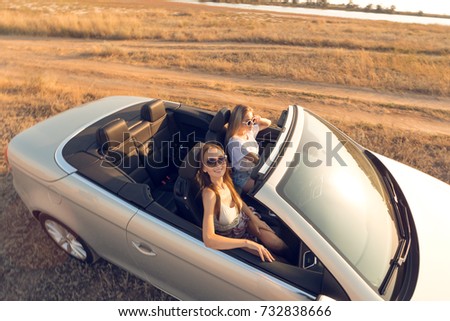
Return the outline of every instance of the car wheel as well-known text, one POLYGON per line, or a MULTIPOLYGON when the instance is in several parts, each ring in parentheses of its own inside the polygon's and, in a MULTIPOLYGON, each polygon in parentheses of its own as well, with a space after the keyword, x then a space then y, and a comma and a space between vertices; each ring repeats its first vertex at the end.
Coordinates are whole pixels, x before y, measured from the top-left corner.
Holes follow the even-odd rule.
POLYGON ((93 263, 97 260, 97 256, 78 235, 65 225, 54 218, 46 214, 42 214, 38 217, 42 227, 49 237, 54 241, 56 245, 68 254, 73 257, 83 262, 89 263, 93 263))

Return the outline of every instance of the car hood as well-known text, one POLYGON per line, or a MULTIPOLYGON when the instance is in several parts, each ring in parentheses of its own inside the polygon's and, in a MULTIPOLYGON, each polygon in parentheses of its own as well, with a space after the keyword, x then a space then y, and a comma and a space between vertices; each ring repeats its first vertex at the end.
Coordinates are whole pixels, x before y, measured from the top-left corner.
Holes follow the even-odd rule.
POLYGON ((420 262, 418 279, 412 300, 450 300, 450 289, 450 256, 447 255, 450 244, 450 185, 443 182, 422 172, 388 158, 378 155, 377 156, 390 171, 398 183, 407 200, 412 214, 418 237, 420 262))
POLYGON ((71 173, 64 170, 58 165, 57 158, 58 158, 57 151, 63 147, 65 142, 74 135, 89 125, 110 114, 134 104, 150 100, 149 98, 125 96, 115 96, 102 99, 73 108, 47 119, 24 131, 14 137, 8 145, 8 160, 12 167, 19 167, 31 175, 48 182, 55 181, 71 173))

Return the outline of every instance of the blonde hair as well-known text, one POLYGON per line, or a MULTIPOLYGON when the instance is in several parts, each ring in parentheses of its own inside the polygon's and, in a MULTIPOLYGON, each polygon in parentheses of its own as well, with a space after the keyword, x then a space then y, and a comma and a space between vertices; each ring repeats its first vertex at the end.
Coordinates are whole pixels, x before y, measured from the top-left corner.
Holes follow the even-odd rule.
MULTIPOLYGON (((218 220, 220 216, 220 206, 221 200, 219 192, 216 185, 214 185, 211 181, 209 174, 203 171, 204 161, 204 156, 207 151, 211 148, 215 148, 225 153, 222 147, 214 143, 209 142, 204 144, 200 153, 200 162, 201 166, 197 173, 197 180, 200 186, 200 190, 202 191, 206 188, 210 189, 214 192, 216 196, 216 200, 214 208, 215 214, 218 220)), ((232 199, 235 204, 240 212, 242 208, 242 200, 237 192, 234 187, 231 176, 231 169, 227 166, 225 173, 223 177, 223 181, 230 191, 232 199)))
POLYGON ((224 141, 225 145, 226 146, 230 138, 234 136, 237 132, 243 121, 244 116, 249 112, 253 112, 252 108, 245 105, 236 105, 233 110, 230 117, 228 128, 226 133, 225 142, 224 141))

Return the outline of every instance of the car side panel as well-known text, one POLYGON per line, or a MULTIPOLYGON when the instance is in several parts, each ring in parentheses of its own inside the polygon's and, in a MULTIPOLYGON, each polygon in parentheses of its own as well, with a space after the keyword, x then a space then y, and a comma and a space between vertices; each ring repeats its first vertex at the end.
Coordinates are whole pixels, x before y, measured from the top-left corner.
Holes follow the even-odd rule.
POLYGON ((149 282, 178 298, 185 300, 307 300, 305 296, 297 293, 296 289, 283 283, 256 269, 250 267, 238 260, 222 252, 205 247, 202 242, 159 220, 148 213, 139 211, 137 215, 133 217, 128 227, 128 246, 136 263, 145 269, 149 282), (143 253, 135 247, 136 243, 140 244, 144 250, 153 252, 149 255, 143 253))
POLYGON ((75 174, 66 177, 53 183, 39 182, 18 171, 14 171, 14 186, 30 211, 37 211, 48 214, 66 225, 81 237, 98 255, 140 277, 144 278, 140 269, 131 264, 132 260, 128 255, 126 237, 126 227, 130 219, 136 213, 136 208, 126 203, 87 180, 75 174))
POLYGON ((42 207, 47 208, 46 206, 48 202, 49 188, 50 183, 44 182, 32 176, 27 172, 23 170, 16 166, 15 165, 12 169, 13 185, 16 191, 30 212, 35 211, 43 211, 42 207))
POLYGON ((57 211, 60 219, 70 227, 88 243, 94 250, 99 255, 110 262, 115 264, 141 277, 140 268, 134 266, 127 250, 126 233, 126 226, 137 210, 135 207, 123 201, 123 200, 80 176, 74 174, 62 180, 55 183, 54 187, 61 193, 63 200, 59 207, 62 211, 57 211))

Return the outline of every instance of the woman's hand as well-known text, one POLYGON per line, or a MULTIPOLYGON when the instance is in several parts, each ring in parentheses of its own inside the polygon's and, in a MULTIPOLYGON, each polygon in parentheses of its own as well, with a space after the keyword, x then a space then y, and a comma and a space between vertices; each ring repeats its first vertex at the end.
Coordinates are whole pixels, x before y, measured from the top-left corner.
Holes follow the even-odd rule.
POLYGON ((244 156, 244 158, 250 161, 254 164, 256 165, 259 161, 259 155, 251 152, 249 153, 248 154, 244 156))
POLYGON ((255 124, 259 124, 259 123, 261 120, 261 116, 259 115, 254 115, 253 120, 253 121, 255 124))
POLYGON ((254 115, 253 120, 255 125, 256 123, 259 127, 259 131, 263 130, 270 126, 271 124, 271 120, 264 118, 259 115, 254 115))
POLYGON ((268 262, 272 262, 276 260, 275 259, 272 255, 267 248, 260 244, 253 241, 249 241, 248 246, 249 249, 257 252, 263 262, 268 261, 268 262))

